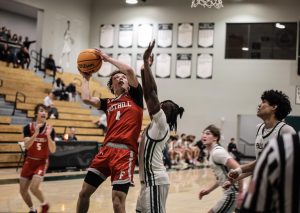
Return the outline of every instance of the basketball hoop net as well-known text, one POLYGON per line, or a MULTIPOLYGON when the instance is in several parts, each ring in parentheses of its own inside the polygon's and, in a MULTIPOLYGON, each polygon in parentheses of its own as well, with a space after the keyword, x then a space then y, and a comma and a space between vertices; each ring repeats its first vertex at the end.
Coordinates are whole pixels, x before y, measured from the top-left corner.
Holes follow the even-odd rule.
POLYGON ((209 8, 214 7, 218 9, 222 8, 223 7, 222 0, 192 0, 191 8, 194 8, 198 6, 199 5, 204 6, 202 7, 207 7, 209 8))

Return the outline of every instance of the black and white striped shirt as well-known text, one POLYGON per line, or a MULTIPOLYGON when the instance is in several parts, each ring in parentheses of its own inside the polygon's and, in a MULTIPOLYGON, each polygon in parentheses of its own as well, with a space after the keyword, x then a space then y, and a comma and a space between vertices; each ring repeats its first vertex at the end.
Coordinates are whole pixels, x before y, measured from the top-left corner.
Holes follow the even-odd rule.
POLYGON ((300 213, 300 133, 292 135, 290 134, 285 134, 277 139, 272 139, 267 146, 266 146, 257 162, 250 185, 242 206, 241 212, 244 213, 272 212, 277 213, 300 213))

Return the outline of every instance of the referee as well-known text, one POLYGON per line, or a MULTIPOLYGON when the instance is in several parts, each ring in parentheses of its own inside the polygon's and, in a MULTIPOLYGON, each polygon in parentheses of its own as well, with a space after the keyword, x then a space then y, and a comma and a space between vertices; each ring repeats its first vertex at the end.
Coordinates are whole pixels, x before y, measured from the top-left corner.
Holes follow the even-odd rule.
POLYGON ((240 212, 243 213, 260 213, 264 212, 285 213, 300 213, 300 133, 293 135, 289 134, 285 134, 277 139, 274 139, 266 146, 257 162, 252 179, 250 184, 240 212))

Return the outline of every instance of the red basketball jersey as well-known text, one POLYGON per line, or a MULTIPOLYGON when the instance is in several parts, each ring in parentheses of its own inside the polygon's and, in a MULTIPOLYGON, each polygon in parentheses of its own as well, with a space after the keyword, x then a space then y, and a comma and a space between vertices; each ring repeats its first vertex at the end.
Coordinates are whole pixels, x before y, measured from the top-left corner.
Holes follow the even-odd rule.
MULTIPOLYGON (((133 99, 128 92, 118 97, 113 99, 107 99, 107 108, 106 112, 107 118, 107 124, 108 130, 104 141, 104 145, 109 142, 118 143, 124 144, 130 147, 136 154, 138 150, 138 146, 137 142, 141 129, 143 113, 143 108, 133 101, 133 99)), ((139 95, 138 99, 142 97, 142 91, 139 95)))
MULTIPOLYGON (((49 154, 48 141, 46 133, 46 126, 41 133, 37 135, 32 145, 28 148, 27 152, 27 156, 29 157, 41 159, 48 159, 49 154)), ((35 123, 29 123, 31 137, 34 134, 35 130, 35 123)))

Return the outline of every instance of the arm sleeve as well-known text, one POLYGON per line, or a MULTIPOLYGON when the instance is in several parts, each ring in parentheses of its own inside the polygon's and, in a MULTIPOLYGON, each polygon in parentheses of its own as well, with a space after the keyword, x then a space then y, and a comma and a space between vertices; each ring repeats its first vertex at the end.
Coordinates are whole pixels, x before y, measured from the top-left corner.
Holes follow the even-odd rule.
POLYGON ((129 93, 135 103, 142 108, 143 108, 143 92, 142 88, 140 84, 137 85, 139 86, 135 88, 135 87, 130 86, 129 93))
POLYGON ((164 135, 165 136, 169 129, 169 127, 166 120, 166 117, 162 109, 160 109, 157 113, 152 116, 152 121, 150 126, 148 130, 148 135, 149 135, 151 139, 158 140, 163 139, 164 135))
POLYGON ((213 159, 215 162, 215 163, 219 164, 226 165, 228 159, 232 158, 226 150, 222 148, 218 148, 214 151, 213 155, 213 159))
POLYGON ((51 138, 54 142, 55 140, 55 136, 56 134, 54 128, 53 128, 51 132, 51 138))
POLYGON ((101 99, 100 97, 100 106, 99 110, 101 110, 105 112, 107 111, 107 103, 108 99, 107 98, 105 99, 101 99))
POLYGON ((24 125, 23 132, 23 136, 26 137, 31 137, 31 134, 29 125, 28 123, 25 127, 24 125))

